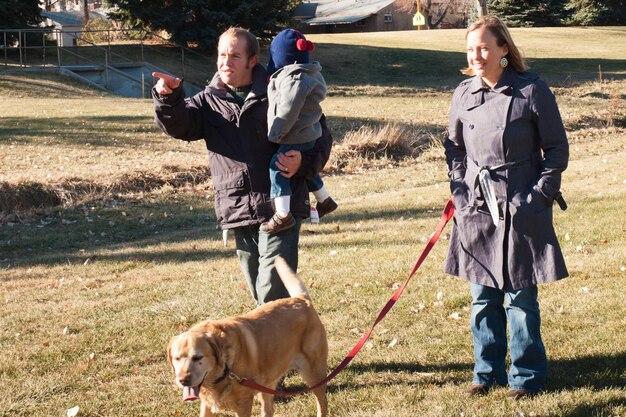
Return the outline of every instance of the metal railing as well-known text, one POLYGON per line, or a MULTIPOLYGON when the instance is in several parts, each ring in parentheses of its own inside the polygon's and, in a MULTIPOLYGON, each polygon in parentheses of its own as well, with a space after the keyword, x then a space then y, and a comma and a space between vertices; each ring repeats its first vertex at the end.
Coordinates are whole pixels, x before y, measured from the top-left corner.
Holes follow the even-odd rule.
POLYGON ((139 29, 119 30, 108 29, 98 30, 74 30, 68 31, 51 28, 29 28, 27 29, 0 29, 2 60, 0 68, 59 67, 84 63, 92 65, 102 65, 106 68, 112 65, 139 61, 146 62, 148 54, 165 62, 168 70, 182 77, 188 78, 189 73, 195 74, 190 79, 201 85, 207 80, 200 80, 198 74, 206 75, 206 64, 212 61, 211 57, 189 48, 175 43, 156 34, 139 29), (121 50, 132 51, 131 57, 120 52, 121 50), (173 50, 178 50, 178 58, 174 58, 173 50), (195 64, 190 61, 189 56, 195 57, 195 64), (90 39, 98 38, 98 42, 91 41, 90 39))

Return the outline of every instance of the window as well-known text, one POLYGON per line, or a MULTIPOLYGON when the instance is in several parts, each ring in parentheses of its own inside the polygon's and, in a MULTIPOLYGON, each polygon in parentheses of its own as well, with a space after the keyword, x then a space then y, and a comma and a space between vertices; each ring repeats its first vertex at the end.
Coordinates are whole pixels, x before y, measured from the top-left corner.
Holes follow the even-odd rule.
POLYGON ((387 23, 392 23, 393 21, 393 17, 391 13, 388 13, 384 14, 384 22, 387 23))

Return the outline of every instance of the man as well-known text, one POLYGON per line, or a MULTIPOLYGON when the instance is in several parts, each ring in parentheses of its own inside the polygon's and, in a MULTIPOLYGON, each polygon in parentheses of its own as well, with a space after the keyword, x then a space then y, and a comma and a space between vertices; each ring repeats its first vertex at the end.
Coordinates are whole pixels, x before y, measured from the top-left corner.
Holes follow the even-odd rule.
POLYGON ((289 296, 274 268, 274 259, 279 255, 286 259, 292 269, 297 271, 299 234, 302 219, 309 217, 310 207, 305 179, 317 176, 329 157, 332 140, 323 115, 320 121, 323 127, 322 136, 312 151, 302 152, 292 151, 279 155, 278 166, 284 177, 291 179, 292 196, 291 201, 292 212, 296 220, 296 226, 276 234, 269 234, 259 230, 260 224, 269 220, 274 212, 270 197, 269 163, 278 146, 267 140, 267 74, 265 68, 258 63, 259 45, 255 36, 243 28, 230 28, 220 36, 218 46, 217 72, 204 91, 186 100, 181 85, 182 80, 160 73, 152 73, 159 79, 153 90, 156 123, 166 133, 173 137, 188 141, 204 139, 207 146, 215 196, 215 211, 222 228, 234 230, 238 259, 253 296, 258 305, 289 296))

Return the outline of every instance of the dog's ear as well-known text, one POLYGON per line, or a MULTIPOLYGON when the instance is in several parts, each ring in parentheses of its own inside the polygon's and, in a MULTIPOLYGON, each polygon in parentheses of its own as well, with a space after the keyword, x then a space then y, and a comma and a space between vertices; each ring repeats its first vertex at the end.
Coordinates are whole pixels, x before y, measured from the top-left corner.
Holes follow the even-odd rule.
POLYGON ((205 333, 204 335, 209 346, 212 351, 213 356, 216 358, 216 361, 219 366, 224 366, 225 364, 223 353, 223 349, 221 341, 212 333, 205 333))
POLYGON ((236 347, 233 343, 237 344, 237 339, 233 338, 229 341, 226 332, 220 331, 218 340, 220 340, 221 350, 222 359, 225 364, 233 364, 235 355, 236 347))
POLYGON ((233 363, 233 349, 230 345, 227 340, 227 336, 225 332, 218 328, 214 328, 213 331, 206 333, 207 340, 209 344, 213 350, 218 363, 221 367, 233 363))
POLYGON ((170 339, 170 340, 167 347, 167 355, 168 363, 169 363, 172 370, 174 370, 173 363, 172 355, 171 351, 173 343, 177 338, 179 336, 175 336, 170 339))

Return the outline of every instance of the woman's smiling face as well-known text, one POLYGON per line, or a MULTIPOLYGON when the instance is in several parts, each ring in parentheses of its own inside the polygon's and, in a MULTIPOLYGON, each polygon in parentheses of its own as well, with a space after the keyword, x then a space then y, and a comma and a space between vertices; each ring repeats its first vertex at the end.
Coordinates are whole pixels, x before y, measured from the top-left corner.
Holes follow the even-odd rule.
POLYGON ((468 65, 473 69, 475 74, 481 77, 488 85, 492 86, 496 84, 505 69, 500 66, 500 59, 508 54, 508 49, 506 45, 498 46, 496 36, 488 29, 483 27, 467 33, 467 57, 468 65))

